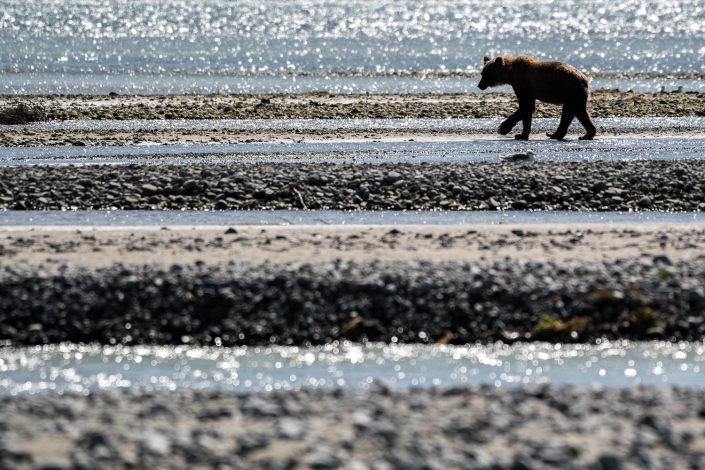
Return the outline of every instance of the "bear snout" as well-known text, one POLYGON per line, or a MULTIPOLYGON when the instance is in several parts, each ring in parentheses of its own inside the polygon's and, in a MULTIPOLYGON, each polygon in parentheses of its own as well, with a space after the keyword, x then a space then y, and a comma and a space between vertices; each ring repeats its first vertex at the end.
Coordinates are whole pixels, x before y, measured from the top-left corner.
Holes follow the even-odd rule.
POLYGON ((478 84, 477 86, 482 90, 484 90, 489 87, 488 86, 482 79, 478 84))

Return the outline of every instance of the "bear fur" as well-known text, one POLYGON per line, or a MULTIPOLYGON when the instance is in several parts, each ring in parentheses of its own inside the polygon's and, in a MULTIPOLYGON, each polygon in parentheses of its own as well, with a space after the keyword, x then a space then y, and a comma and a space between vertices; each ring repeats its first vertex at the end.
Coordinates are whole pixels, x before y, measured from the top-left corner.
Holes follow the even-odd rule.
POLYGON ((589 94, 587 77, 573 66, 559 62, 540 61, 528 56, 500 56, 493 59, 485 56, 481 77, 478 87, 482 90, 499 85, 511 85, 519 101, 519 110, 507 117, 499 126, 499 133, 506 136, 521 119, 523 126, 522 134, 515 135, 515 139, 528 140, 531 128, 531 123, 536 99, 547 103, 563 105, 562 115, 558 129, 552 134, 547 134, 549 138, 563 140, 574 117, 576 117, 586 130, 586 134, 579 139, 590 140, 595 136, 596 129, 590 118, 587 108, 589 94))

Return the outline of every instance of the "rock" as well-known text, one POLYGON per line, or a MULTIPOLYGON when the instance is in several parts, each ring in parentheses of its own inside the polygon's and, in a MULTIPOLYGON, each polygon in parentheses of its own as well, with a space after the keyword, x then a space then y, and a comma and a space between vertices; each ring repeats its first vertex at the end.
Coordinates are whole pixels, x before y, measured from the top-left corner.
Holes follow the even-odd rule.
POLYGON ((389 185, 393 184, 399 181, 403 178, 401 174, 395 171, 391 171, 386 174, 384 178, 384 182, 389 185))
POLYGON ((197 181, 192 179, 191 180, 187 180, 182 184, 182 188, 184 191, 188 193, 192 192, 197 189, 198 185, 197 181))
POLYGON ((155 185, 147 183, 140 186, 142 193, 143 194, 149 196, 154 194, 157 193, 158 189, 155 185))
POLYGON ((241 405, 240 409, 243 414, 261 416, 276 417, 279 413, 279 407, 270 401, 262 399, 256 396, 249 396, 241 405))
POLYGON ((0 109, 0 125, 14 125, 27 124, 32 122, 43 121, 47 120, 47 114, 45 110, 38 106, 31 106, 24 103, 18 103, 20 104, 13 105, 0 109))
POLYGON ((269 445, 269 438, 263 433, 247 431, 245 434, 238 436, 237 441, 240 453, 245 454, 261 449, 269 445))
POLYGON ((597 181, 599 182, 595 182, 592 186, 592 190, 595 192, 601 192, 607 189, 607 185, 608 184, 603 181, 597 181))
POLYGON ((115 457, 116 452, 111 439, 107 434, 99 431, 85 431, 78 440, 77 447, 87 452, 91 459, 102 460, 109 460, 115 457))
POLYGON ((592 470, 622 470, 623 466, 622 458, 612 454, 602 454, 598 459, 592 466, 592 470))
POLYGON ((148 431, 143 434, 141 441, 142 448, 144 452, 161 457, 166 456, 170 450, 170 442, 165 436, 153 430, 148 431))
POLYGON ((500 208, 501 206, 499 202, 495 199, 493 198, 489 198, 486 203, 489 209, 492 210, 496 210, 500 208))
POLYGON ((614 187, 609 187, 604 190, 604 195, 609 197, 620 196, 624 191, 624 190, 614 187))
POLYGON ((232 417, 233 413, 227 408, 224 407, 220 408, 211 408, 202 410, 197 416, 200 421, 205 421, 218 420, 232 417))
POLYGON ((282 418, 278 423, 278 428, 279 436, 286 439, 298 440, 302 439, 305 435, 306 430, 306 426, 304 422, 300 420, 292 418, 282 418))
POLYGON ((652 206, 652 202, 651 198, 647 196, 644 196, 639 199, 637 203, 639 207, 644 208, 649 208, 652 206))

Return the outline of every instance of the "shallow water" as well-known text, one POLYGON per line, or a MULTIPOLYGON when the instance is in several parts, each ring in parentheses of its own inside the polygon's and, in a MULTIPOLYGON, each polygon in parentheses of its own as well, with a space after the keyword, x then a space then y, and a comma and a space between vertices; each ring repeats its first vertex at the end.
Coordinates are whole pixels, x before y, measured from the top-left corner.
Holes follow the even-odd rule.
MULTIPOLYGON (((0 131, 10 132, 20 129, 40 130, 101 131, 167 131, 190 130, 247 130, 278 131, 282 132, 296 130, 319 131, 357 131, 380 130, 419 131, 447 130, 496 131, 502 118, 400 118, 378 119, 371 118, 353 119, 186 119, 164 120, 144 119, 122 120, 74 120, 41 122, 19 125, 0 125, 0 131)), ((621 131, 705 131, 705 117, 610 117, 595 119, 596 126, 621 131)), ((557 126, 558 118, 535 118, 532 122, 532 128, 536 130, 550 130, 557 126)), ((581 129, 578 123, 574 120, 571 130, 581 129)))
MULTIPOLYGON (((283 143, 203 144, 99 146, 0 147, 0 167, 36 165, 111 165, 137 163, 143 164, 234 163, 347 163, 362 164, 411 163, 460 163, 498 161, 505 155, 533 150, 536 161, 570 162, 600 161, 661 160, 705 159, 705 137, 667 137, 621 136, 600 138, 593 141, 580 141, 575 139, 565 142, 557 142, 545 137, 527 142, 519 142, 511 138, 475 138, 471 140, 433 141, 354 141, 283 143)), ((540 132, 542 126, 537 126, 535 131, 540 132)))
MULTIPOLYGON (((0 1, 0 76, 1 92, 22 93, 159 92, 274 91, 328 88, 333 91, 413 91, 430 83, 437 91, 455 90, 462 79, 398 80, 396 75, 413 73, 478 72, 483 54, 522 53, 567 61, 589 72, 705 73, 705 51, 702 40, 705 29, 705 8, 700 0, 626 0, 617 4, 607 0, 561 2, 524 0, 300 0, 295 2, 276 0, 244 0, 235 4, 213 0, 175 0, 135 2, 124 0, 44 0, 36 2, 0 1), (332 75, 341 77, 330 86, 324 76, 332 75)), ((697 87, 703 81, 690 80, 697 87)))
POLYGON ((433 346, 422 345, 346 344, 307 348, 277 346, 269 347, 207 348, 179 346, 145 347, 110 347, 67 345, 18 348, 0 348, 0 394, 18 394, 76 392, 123 389, 172 390, 183 388, 238 391, 263 391, 335 387, 368 388, 376 380, 383 380, 397 388, 488 384, 497 387, 514 387, 531 384, 600 384, 610 387, 634 386, 639 384, 702 387, 705 367, 705 345, 701 343, 676 343, 605 342, 597 345, 555 345, 544 343, 505 345, 433 346))
POLYGON ((0 226, 24 227, 37 226, 184 226, 277 225, 400 225, 419 224, 423 225, 458 224, 533 224, 556 223, 566 224, 591 223, 657 223, 661 224, 678 223, 705 223, 705 214, 701 212, 684 212, 680 213, 658 212, 587 212, 565 211, 504 211, 500 212, 482 211, 347 211, 325 210, 305 211, 301 210, 251 211, 164 211, 154 210, 114 211, 92 210, 66 211, 51 210, 47 211, 0 211, 0 226))

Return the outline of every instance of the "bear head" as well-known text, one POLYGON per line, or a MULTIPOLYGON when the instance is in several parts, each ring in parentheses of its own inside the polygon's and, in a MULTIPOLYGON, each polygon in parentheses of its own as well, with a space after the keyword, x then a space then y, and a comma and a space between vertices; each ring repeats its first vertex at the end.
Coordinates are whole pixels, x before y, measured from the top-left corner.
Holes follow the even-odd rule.
POLYGON ((484 90, 489 87, 510 84, 511 80, 511 65, 508 58, 500 56, 490 60, 490 57, 484 56, 484 66, 481 73, 481 79, 477 86, 482 90, 484 90))

